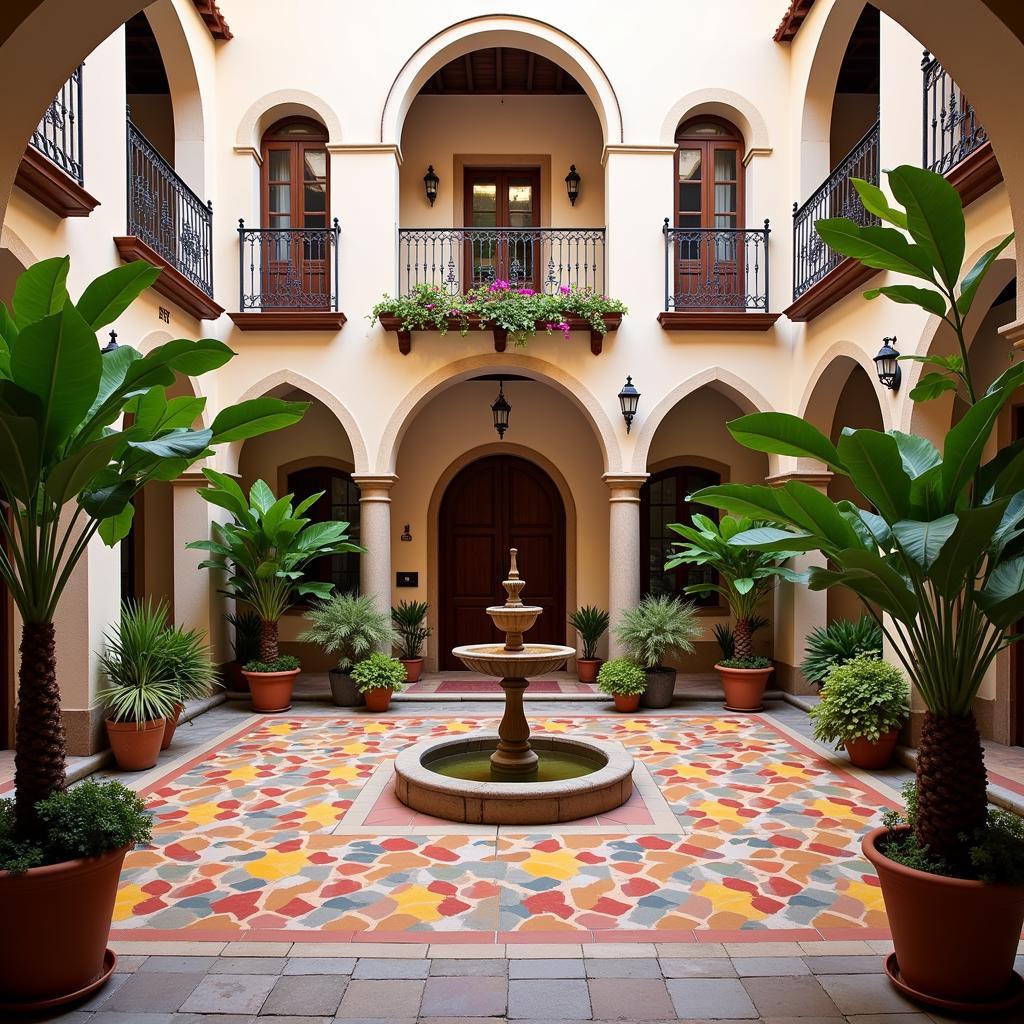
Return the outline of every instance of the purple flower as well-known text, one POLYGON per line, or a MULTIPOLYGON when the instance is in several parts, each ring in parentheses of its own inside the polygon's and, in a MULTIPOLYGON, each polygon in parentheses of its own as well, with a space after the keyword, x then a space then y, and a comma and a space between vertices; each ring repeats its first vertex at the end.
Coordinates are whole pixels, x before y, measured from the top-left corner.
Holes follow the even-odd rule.
POLYGON ((498 291, 506 291, 510 289, 510 283, 507 281, 497 279, 491 283, 488 290, 492 293, 498 291))
POLYGON ((535 294, 534 290, 529 288, 521 288, 517 290, 517 294, 523 296, 531 296, 535 294))
POLYGON ((570 336, 571 327, 570 327, 569 323, 563 320, 557 326, 562 332, 565 339, 568 340, 570 336))
POLYGON ((435 308, 435 304, 433 303, 428 303, 425 308, 429 310, 431 310, 435 308))
POLYGON ((570 286, 560 286, 559 291, 562 295, 569 295, 571 291, 570 286))

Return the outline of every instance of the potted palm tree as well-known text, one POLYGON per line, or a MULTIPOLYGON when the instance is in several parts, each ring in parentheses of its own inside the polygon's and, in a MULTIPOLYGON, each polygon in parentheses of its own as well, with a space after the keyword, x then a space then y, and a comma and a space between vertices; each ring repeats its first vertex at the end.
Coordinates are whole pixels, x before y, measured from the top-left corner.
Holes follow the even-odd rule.
POLYGON ((651 708, 665 708, 671 706, 676 679, 676 669, 663 664, 669 657, 694 651, 693 643, 701 634, 693 606, 674 597, 647 595, 637 607, 626 611, 616 629, 616 636, 631 658, 644 668, 647 681, 645 690, 640 699, 640 705, 651 708))
POLYGON ((669 528, 684 538, 684 542, 674 542, 675 553, 666 563, 666 570, 685 564, 706 567, 716 573, 720 582, 707 581, 687 586, 684 593, 695 594, 717 593, 726 600, 734 619, 733 636, 734 653, 732 657, 721 659, 715 666, 722 680, 726 708, 733 711, 748 712, 761 710, 764 690, 773 668, 769 659, 754 655, 752 640, 752 625, 758 608, 775 587, 779 578, 790 578, 795 575, 781 564, 793 556, 791 552, 764 552, 735 546, 729 542, 737 534, 754 528, 759 524, 747 518, 725 516, 717 523, 706 515, 694 514, 691 525, 669 523, 669 528))
POLYGON ((102 350, 96 332, 117 318, 160 272, 142 260, 121 266, 95 279, 73 303, 67 292, 68 257, 40 261, 23 273, 15 285, 12 311, 0 304, 0 436, 4 437, 0 469, 0 502, 10 513, 0 517, 0 575, 22 619, 14 798, 0 809, 0 906, 18 926, 18 942, 8 943, 0 962, 0 986, 6 1009, 56 1004, 77 998, 103 984, 114 968, 106 947, 118 876, 126 850, 146 835, 145 817, 138 797, 116 784, 91 788, 85 795, 65 790, 65 751, 57 670, 54 616, 68 582, 94 535, 111 547, 129 534, 133 515, 132 499, 148 481, 174 479, 220 444, 240 440, 298 422, 307 405, 266 397, 221 409, 205 430, 191 426, 206 404, 204 398, 168 398, 166 391, 180 375, 199 376, 224 365, 234 353, 217 340, 174 340, 142 354, 127 344, 102 350))
POLYGON ((964 275, 965 227, 960 197, 943 177, 909 165, 886 172, 896 208, 874 184, 854 180, 864 207, 888 226, 863 227, 843 218, 817 222, 818 233, 828 246, 871 267, 910 276, 915 284, 889 283, 865 293, 919 306, 946 321, 958 345, 954 355, 912 357, 930 367, 909 395, 917 403, 955 392, 967 409, 945 436, 941 450, 920 436, 846 427, 836 443, 796 416, 778 413, 752 414, 728 424, 734 438, 757 451, 815 459, 851 481, 863 504, 834 503, 798 480, 778 488, 732 484, 704 489, 693 498, 706 504, 757 516, 771 524, 732 536, 731 545, 768 551, 819 551, 823 563, 808 570, 805 582, 815 590, 842 585, 856 593, 883 631, 926 708, 916 764, 916 785, 901 821, 893 817, 863 838, 862 849, 879 876, 895 947, 885 966, 892 982, 905 993, 962 1016, 1005 1004, 1023 989, 1013 967, 1024 915, 1024 828, 1019 817, 988 809, 983 750, 972 706, 988 667, 1011 640, 1008 633, 1024 612, 1024 449, 1021 442, 1000 449, 990 460, 983 457, 1001 413, 1024 381, 1024 362, 1013 363, 982 392, 970 366, 964 326, 983 278, 1013 236, 992 247, 964 275))
POLYGON ((302 516, 324 493, 312 494, 295 505, 293 494, 277 498, 264 480, 255 481, 247 498, 233 478, 207 468, 203 472, 212 485, 199 492, 206 501, 229 510, 233 521, 213 524, 214 539, 192 541, 187 547, 209 552, 213 557, 200 563, 200 567, 227 573, 227 594, 251 607, 260 620, 259 656, 243 665, 243 673, 251 690, 253 710, 268 713, 289 709, 293 687, 300 670, 298 658, 280 654, 278 620, 303 596, 326 598, 333 592, 331 583, 306 580, 303 573, 310 563, 323 556, 365 550, 347 540, 348 522, 314 522, 302 516))
POLYGON ((583 646, 582 656, 576 659, 577 679, 582 683, 594 683, 602 662, 597 656, 597 647, 609 625, 609 613, 589 604, 576 610, 569 618, 570 624, 579 635, 583 646))
POLYGON ((390 650, 399 643, 399 635, 393 626, 390 614, 378 610, 373 598, 368 595, 336 595, 329 600, 314 604, 304 616, 312 625, 299 636, 299 640, 318 644, 328 653, 338 653, 338 662, 329 674, 333 702, 338 706, 353 707, 364 703, 363 695, 351 675, 354 664, 374 651, 390 650))
POLYGON ((353 680, 364 698, 368 710, 380 713, 388 711, 393 693, 403 690, 406 679, 406 670, 402 663, 393 657, 380 652, 375 652, 367 658, 354 665, 351 672, 353 680))
POLYGON ((209 648, 202 631, 188 630, 175 625, 166 628, 160 639, 157 652, 176 694, 173 716, 166 721, 161 749, 168 749, 174 736, 178 722, 187 702, 208 697, 219 684, 209 648))
POLYGON ((408 682, 415 683, 420 679, 423 666, 422 647, 433 631, 423 623, 429 609, 427 602, 409 601, 402 601, 391 609, 391 618, 398 635, 399 659, 405 667, 408 682))
POLYGON ((628 713, 638 710, 640 698, 647 688, 647 677, 642 667, 629 657, 617 657, 603 663, 597 675, 597 684, 600 691, 612 697, 616 711, 628 713))

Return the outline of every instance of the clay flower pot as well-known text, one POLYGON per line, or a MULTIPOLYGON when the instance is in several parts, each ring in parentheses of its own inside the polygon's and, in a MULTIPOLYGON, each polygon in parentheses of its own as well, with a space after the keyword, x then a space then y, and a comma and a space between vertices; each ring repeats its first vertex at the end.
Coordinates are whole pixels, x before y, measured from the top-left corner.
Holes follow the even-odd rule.
POLYGON ((601 659, 595 658, 591 659, 585 658, 576 658, 576 664, 577 678, 580 683, 592 683, 596 682, 598 672, 602 663, 601 659))
POLYGON ((637 694, 626 695, 620 694, 613 694, 613 700, 616 711, 627 713, 634 712, 638 710, 641 695, 637 694))
POLYGON ((366 706, 369 711, 376 712, 386 712, 389 708, 393 691, 391 687, 378 687, 364 692, 366 706))
MULTIPOLYGON (((916 870, 890 860, 877 847, 889 831, 880 827, 862 837, 862 851, 879 877, 895 950, 886 962, 886 971, 895 986, 910 997, 962 1014, 1006 1007, 1024 994, 1024 987, 1013 970, 1018 941, 1024 921, 1024 886, 990 885, 978 881, 945 877, 916 870)), ((896 830, 905 833, 909 826, 902 826, 896 830)))
POLYGON ((844 746, 853 765, 862 769, 877 770, 887 768, 891 762, 899 734, 897 729, 881 735, 878 740, 873 741, 863 737, 844 742, 844 746))
POLYGON ((676 679, 676 669, 655 668, 653 669, 645 669, 647 680, 647 688, 640 697, 639 704, 644 707, 651 708, 668 708, 672 702, 676 679))
POLYGON ((119 876, 128 846, 96 857, 80 859, 34 868, 16 876, 0 870, 0 903, 10 927, 16 931, 16 940, 5 943, 4 954, 0 959, 0 1010, 6 1020, 8 1011, 40 1010, 82 998, 103 985, 114 969, 116 957, 107 944, 119 876))
POLYGON ((141 771, 154 767, 157 762, 164 738, 165 726, 165 719, 161 718, 143 723, 106 721, 107 734, 118 768, 125 771, 141 771))
POLYGON ((763 696, 768 679, 773 671, 772 667, 757 669, 732 668, 716 664, 715 668, 719 672, 725 697, 725 708, 732 711, 753 712, 763 710, 763 696))
POLYGON ((349 673, 332 669, 329 673, 329 679, 333 703, 340 707, 356 707, 365 705, 365 700, 349 673))
POLYGON ((243 672, 250 689, 252 710, 264 713, 282 712, 290 709, 294 684, 300 669, 278 672, 243 672))
POLYGON ((414 683, 420 679, 424 662, 423 657, 411 659, 399 659, 402 665, 406 668, 407 682, 414 683))
POLYGON ((173 716, 165 720, 164 733, 160 748, 162 750, 168 749, 173 739, 177 725, 184 708, 183 703, 176 703, 174 707, 174 712, 173 716))

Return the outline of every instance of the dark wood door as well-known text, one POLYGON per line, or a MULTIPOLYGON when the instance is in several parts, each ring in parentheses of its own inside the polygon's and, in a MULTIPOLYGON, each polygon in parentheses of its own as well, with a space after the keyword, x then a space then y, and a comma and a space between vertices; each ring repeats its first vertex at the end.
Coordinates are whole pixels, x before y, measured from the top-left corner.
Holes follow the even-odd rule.
POLYGON ((439 663, 442 671, 464 668, 450 653, 452 646, 504 640, 484 611, 488 605, 503 603, 506 595, 500 583, 508 575, 509 547, 517 547, 519 572, 526 581, 524 601, 542 607, 544 611, 526 637, 527 641, 564 644, 566 633, 565 578, 565 515, 561 497, 551 478, 533 463, 519 457, 498 455, 483 458, 464 468, 450 483, 442 501, 439 519, 439 663))

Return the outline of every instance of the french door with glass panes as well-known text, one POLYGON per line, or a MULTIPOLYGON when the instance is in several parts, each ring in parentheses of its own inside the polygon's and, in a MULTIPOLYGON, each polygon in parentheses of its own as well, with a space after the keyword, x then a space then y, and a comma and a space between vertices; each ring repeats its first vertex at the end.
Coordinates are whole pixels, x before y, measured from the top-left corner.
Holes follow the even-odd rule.
POLYGON ((264 310, 289 308, 326 309, 331 295, 329 220, 329 169, 325 129, 315 122, 298 118, 276 123, 265 135, 262 143, 263 277, 264 310))
POLYGON ((464 191, 465 197, 464 223, 467 229, 463 262, 464 286, 467 290, 499 280, 509 281, 514 287, 528 287, 538 290, 541 259, 539 233, 529 230, 540 225, 540 174, 537 168, 468 168, 465 173, 464 191))
POLYGON ((743 226, 742 140, 737 130, 725 120, 705 118, 683 125, 677 134, 676 215, 676 292, 679 306, 696 309, 744 308, 744 249, 740 230, 743 226))

